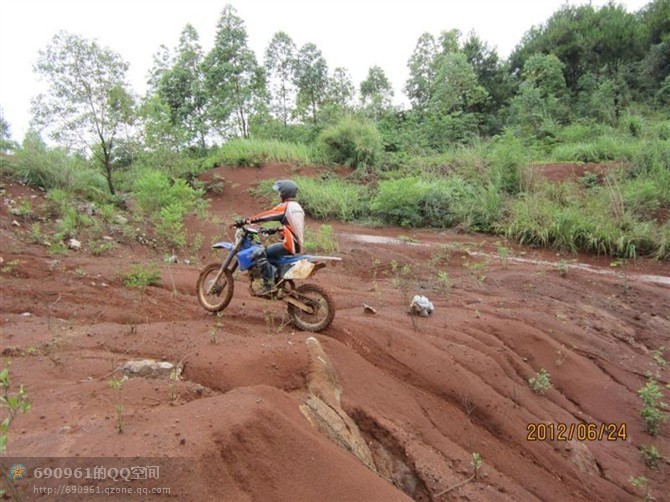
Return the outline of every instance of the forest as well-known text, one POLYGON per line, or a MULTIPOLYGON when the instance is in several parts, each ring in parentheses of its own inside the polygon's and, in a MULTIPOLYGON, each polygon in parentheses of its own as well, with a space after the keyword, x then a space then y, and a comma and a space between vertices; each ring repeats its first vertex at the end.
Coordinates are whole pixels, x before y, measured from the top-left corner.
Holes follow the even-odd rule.
MULTIPOLYGON (((420 35, 407 65, 410 73, 403 90, 410 106, 395 106, 392 86, 382 67, 372 66, 358 87, 345 67, 331 68, 314 42, 298 47, 289 34, 277 31, 261 56, 250 50, 245 24, 231 4, 221 10, 213 48, 202 48, 196 29, 186 24, 175 47, 159 47, 149 73, 147 94, 138 97, 127 81, 128 64, 121 55, 91 39, 59 31, 37 57, 35 72, 49 82, 48 90, 34 99, 32 129, 19 144, 11 138, 10 124, 0 114, 0 173, 47 191, 61 212, 51 245, 77 234, 88 224, 85 217, 68 208, 67 200, 93 200, 112 216, 133 198, 143 219, 153 223, 160 248, 171 249, 186 244, 184 217, 200 208, 207 188, 197 177, 214 166, 257 166, 273 162, 326 167, 319 178, 299 178, 301 201, 310 215, 318 219, 413 227, 449 228, 500 235, 525 245, 591 253, 625 259, 647 256, 663 260, 670 258, 670 0, 654 0, 635 13, 618 4, 563 6, 541 25, 530 27, 509 57, 503 60, 479 35, 453 29, 420 35), (578 168, 579 175, 550 180, 544 174, 546 166, 578 168), (349 167, 344 176, 337 166, 349 167)), ((267 184, 260 183, 258 193, 267 193, 267 184)))

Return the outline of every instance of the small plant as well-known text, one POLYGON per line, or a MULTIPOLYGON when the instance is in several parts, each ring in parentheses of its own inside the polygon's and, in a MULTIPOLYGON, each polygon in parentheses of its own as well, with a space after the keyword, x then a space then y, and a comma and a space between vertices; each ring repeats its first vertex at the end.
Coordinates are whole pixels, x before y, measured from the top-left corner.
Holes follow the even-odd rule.
POLYGON ((405 235, 400 235, 396 238, 401 242, 411 244, 416 244, 420 242, 416 239, 412 237, 405 235))
POLYGON ((550 374, 542 367, 535 377, 531 377, 528 381, 530 386, 533 391, 539 394, 543 395, 546 391, 551 389, 552 385, 550 381, 550 374))
POLYGON ((561 277, 567 277, 569 269, 569 266, 566 260, 562 260, 555 266, 558 270, 561 277))
POLYGON ((118 433, 123 433, 125 428, 125 424, 123 416, 124 408, 123 404, 121 402, 121 390, 123 386, 127 379, 125 375, 117 379, 113 379, 113 378, 108 381, 108 385, 115 391, 115 400, 116 422, 116 428, 118 433))
POLYGON ((19 266, 20 262, 18 259, 16 259, 6 263, 1 269, 0 267, 0 272, 10 274, 19 266))
POLYGON ((53 243, 49 245, 48 249, 48 253, 54 255, 67 254, 68 250, 67 246, 62 242, 58 241, 53 243))
POLYGON ((640 413, 645 423, 646 429, 650 435, 655 436, 659 433, 661 426, 668 421, 668 416, 663 410, 667 409, 668 405, 660 400, 663 398, 662 388, 654 378, 650 376, 646 384, 638 390, 638 394, 644 403, 640 413))
POLYGON ((474 472, 469 478, 436 494, 435 498, 438 498, 445 494, 458 488, 472 481, 477 479, 479 475, 479 471, 482 465, 482 460, 480 454, 474 451, 471 455, 471 464, 473 467, 474 472))
POLYGON ((221 327, 222 327, 221 323, 217 321, 214 326, 210 329, 208 334, 209 336, 210 343, 215 344, 219 343, 218 342, 218 332, 221 327))
POLYGON ((663 355, 666 349, 665 346, 661 346, 656 350, 652 352, 652 357, 658 366, 666 366, 668 362, 664 359, 663 355))
POLYGON ((471 463, 473 467, 474 471, 474 478, 477 479, 482 463, 481 456, 478 452, 473 452, 472 454, 472 458, 471 463))
POLYGON ((556 366, 561 366, 565 360, 567 356, 566 352, 565 351, 565 346, 562 344, 560 349, 557 352, 557 358, 555 362, 556 366))
POLYGON ((448 265, 450 258, 451 249, 448 245, 443 245, 438 252, 432 255, 430 261, 431 266, 436 266, 441 264, 444 265, 448 265))
POLYGON ((106 241, 102 240, 103 241, 93 241, 88 244, 88 249, 90 253, 94 256, 99 256, 104 254, 116 248, 115 242, 106 241))
POLYGON ((170 371, 169 376, 169 390, 168 394, 169 400, 173 402, 179 399, 180 395, 177 391, 176 382, 180 380, 180 370, 179 366, 175 365, 175 367, 170 371))
POLYGON ((437 278, 441 289, 446 292, 450 291, 452 286, 452 281, 449 275, 446 271, 439 271, 437 274, 437 278))
POLYGON ((636 477, 631 477, 629 480, 633 487, 640 489, 644 492, 643 499, 645 502, 649 502, 655 500, 651 493, 651 489, 649 485, 649 482, 647 478, 643 476, 636 477))
POLYGON ((45 241, 45 237, 42 232, 40 223, 35 223, 31 224, 29 234, 29 238, 30 242, 34 244, 43 245, 45 241))
POLYGON ((6 411, 7 415, 0 424, 0 454, 5 452, 8 439, 8 433, 11 423, 19 412, 26 413, 30 410, 31 404, 25 391, 23 385, 19 385, 18 391, 14 392, 11 391, 11 380, 9 372, 9 363, 0 371, 0 408, 6 411))
POLYGON ((29 200, 24 199, 19 203, 15 209, 15 214, 18 216, 25 217, 29 216, 33 213, 33 209, 32 205, 29 200))
POLYGON ((642 446, 640 451, 644 462, 646 466, 652 469, 658 468, 657 467, 660 459, 662 458, 657 448, 653 445, 650 447, 642 446))
POLYGON ((130 271, 123 279, 123 283, 126 287, 137 288, 143 288, 159 284, 161 275, 154 265, 147 267, 139 264, 132 267, 130 271))
POLYGON ((511 251, 509 248, 502 246, 498 246, 497 249, 498 255, 500 259, 501 264, 505 269, 508 267, 510 255, 511 255, 511 251))

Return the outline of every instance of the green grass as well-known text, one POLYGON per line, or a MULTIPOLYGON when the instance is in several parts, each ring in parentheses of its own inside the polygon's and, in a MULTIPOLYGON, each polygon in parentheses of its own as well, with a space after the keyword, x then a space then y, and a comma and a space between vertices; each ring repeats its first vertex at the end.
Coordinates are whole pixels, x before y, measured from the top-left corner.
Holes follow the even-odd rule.
MULTIPOLYGON (((322 178, 294 177, 294 181, 299 185, 298 200, 309 215, 318 219, 334 219, 347 222, 356 220, 367 215, 369 208, 368 202, 370 197, 369 188, 363 185, 355 184, 342 179, 331 177, 322 178)), ((262 180, 252 194, 265 198, 270 203, 276 203, 278 199, 276 194, 271 188, 275 180, 262 180)))
POLYGON ((316 164, 322 161, 315 147, 305 144, 285 142, 274 140, 235 139, 229 141, 208 157, 203 163, 209 167, 222 166, 259 166, 264 163, 287 163, 299 165, 316 164))

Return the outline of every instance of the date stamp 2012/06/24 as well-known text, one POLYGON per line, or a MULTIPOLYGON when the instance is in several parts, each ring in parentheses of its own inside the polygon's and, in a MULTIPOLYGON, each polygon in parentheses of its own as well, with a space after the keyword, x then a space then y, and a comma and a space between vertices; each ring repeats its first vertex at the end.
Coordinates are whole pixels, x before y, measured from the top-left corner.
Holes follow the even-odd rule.
POLYGON ((527 423, 527 441, 572 441, 573 439, 579 441, 625 441, 627 438, 627 428, 626 423, 602 423, 598 424, 594 423, 564 423, 544 422, 532 423, 527 423))

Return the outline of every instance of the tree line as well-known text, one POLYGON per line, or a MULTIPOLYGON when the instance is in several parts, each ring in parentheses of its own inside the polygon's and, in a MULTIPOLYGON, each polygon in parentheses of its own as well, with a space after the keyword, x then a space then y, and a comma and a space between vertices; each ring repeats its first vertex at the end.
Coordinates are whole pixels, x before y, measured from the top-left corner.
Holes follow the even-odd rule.
MULTIPOLYGON (((146 96, 136 96, 127 81, 128 65, 119 54, 95 41, 65 32, 57 33, 46 48, 40 51, 34 70, 48 82, 48 90, 34 99, 32 126, 65 147, 91 154, 104 168, 110 191, 114 192, 112 170, 129 164, 138 152, 190 152, 195 155, 204 154, 212 146, 233 137, 276 139, 295 142, 311 142, 323 128, 351 117, 371 123, 380 131, 385 151, 416 153, 441 151, 510 129, 520 136, 538 137, 551 136, 553 128, 580 120, 615 125, 627 112, 666 115, 670 101, 670 0, 654 0, 634 14, 614 2, 599 8, 589 5, 560 7, 544 24, 530 28, 506 61, 474 32, 464 37, 458 30, 421 34, 407 64, 410 73, 403 90, 411 105, 404 110, 393 105, 393 88, 383 69, 373 65, 357 89, 346 67, 331 68, 315 43, 297 46, 288 33, 275 33, 260 60, 249 47, 245 24, 231 5, 224 6, 217 24, 214 45, 207 53, 200 44, 198 34, 192 25, 185 25, 175 48, 161 47, 154 57, 146 96)), ((10 147, 8 124, 0 115, 0 148, 10 147)))

